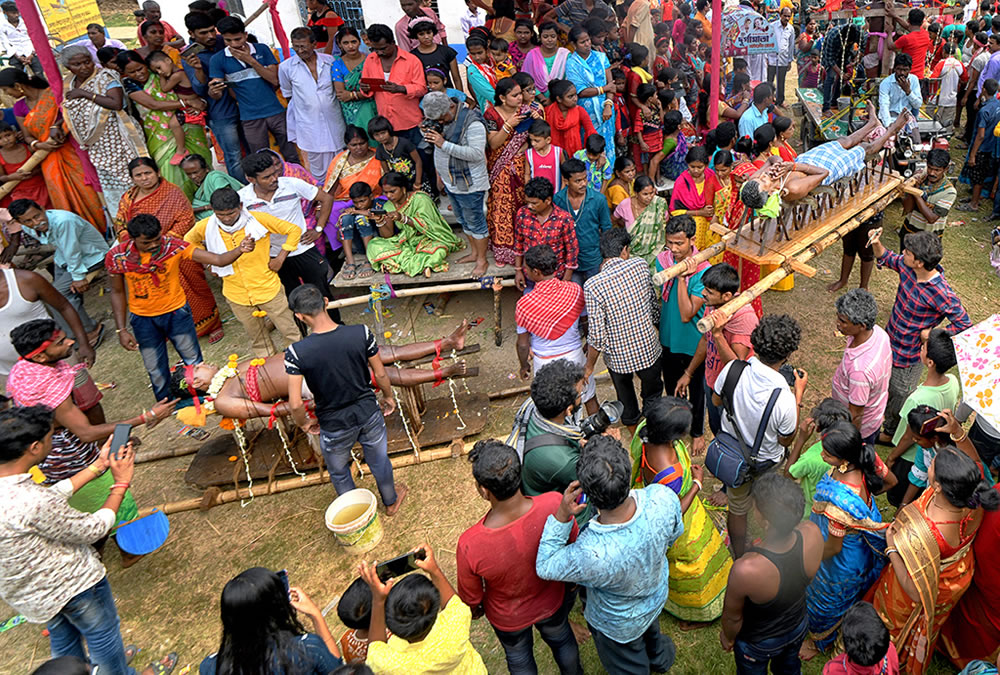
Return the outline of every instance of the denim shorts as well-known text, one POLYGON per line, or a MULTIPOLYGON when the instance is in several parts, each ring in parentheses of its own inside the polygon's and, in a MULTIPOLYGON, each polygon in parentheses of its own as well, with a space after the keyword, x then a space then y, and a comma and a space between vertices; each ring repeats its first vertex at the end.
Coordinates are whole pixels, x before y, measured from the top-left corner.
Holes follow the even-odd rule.
POLYGON ((474 239, 484 239, 488 237, 488 227, 484 210, 486 191, 480 191, 463 194, 459 194, 448 191, 448 195, 451 199, 455 215, 465 234, 474 239))
POLYGON ((342 217, 340 224, 342 235, 345 241, 353 239, 355 231, 362 238, 375 236, 375 227, 367 217, 361 215, 349 214, 342 217))

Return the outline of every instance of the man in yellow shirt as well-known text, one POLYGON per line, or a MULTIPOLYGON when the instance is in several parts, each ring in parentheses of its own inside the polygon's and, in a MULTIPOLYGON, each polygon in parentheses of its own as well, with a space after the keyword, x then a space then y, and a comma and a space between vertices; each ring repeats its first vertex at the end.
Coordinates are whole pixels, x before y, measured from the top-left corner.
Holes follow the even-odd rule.
POLYGON ((385 582, 379 579, 374 563, 362 562, 361 575, 373 592, 366 664, 375 672, 385 675, 415 675, 446 672, 455 675, 487 675, 487 670, 481 657, 470 642, 471 610, 458 596, 436 561, 431 547, 426 543, 419 546, 425 556, 414 560, 415 566, 428 575, 412 574, 399 580, 391 579, 385 582), (386 628, 393 633, 387 638, 386 628))
POLYGON ((226 186, 215 191, 209 200, 213 215, 197 223, 184 237, 186 241, 214 253, 227 250, 236 246, 245 238, 250 237, 258 245, 231 265, 211 267, 213 271, 223 279, 223 293, 236 317, 243 325, 251 340, 251 347, 256 357, 265 357, 277 352, 270 338, 267 321, 271 321, 289 344, 299 340, 301 336, 288 305, 278 274, 289 253, 297 248, 302 231, 296 225, 262 212, 250 212, 243 208, 239 193, 226 186), (270 258, 267 239, 271 234, 287 236, 276 257, 270 258))

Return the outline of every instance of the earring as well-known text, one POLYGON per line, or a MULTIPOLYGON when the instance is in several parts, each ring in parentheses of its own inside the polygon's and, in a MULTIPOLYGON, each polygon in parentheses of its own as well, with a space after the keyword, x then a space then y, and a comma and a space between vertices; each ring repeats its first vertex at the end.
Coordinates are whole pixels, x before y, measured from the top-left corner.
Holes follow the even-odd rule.
POLYGON ((842 474, 847 473, 848 471, 849 464, 847 461, 843 461, 838 468, 838 471, 842 474))

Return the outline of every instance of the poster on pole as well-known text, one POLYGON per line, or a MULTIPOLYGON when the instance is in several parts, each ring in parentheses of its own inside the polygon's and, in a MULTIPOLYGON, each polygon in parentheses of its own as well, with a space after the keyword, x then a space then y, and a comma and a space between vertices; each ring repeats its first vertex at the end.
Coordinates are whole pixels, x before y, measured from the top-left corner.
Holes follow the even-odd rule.
POLYGON ((51 36, 62 42, 68 42, 86 35, 86 25, 93 23, 103 24, 102 16, 96 0, 40 0, 38 4, 44 21, 51 36))
POLYGON ((724 10, 722 17, 722 53, 723 57, 745 56, 755 54, 774 53, 778 51, 775 37, 769 24, 764 17, 744 6, 724 10))

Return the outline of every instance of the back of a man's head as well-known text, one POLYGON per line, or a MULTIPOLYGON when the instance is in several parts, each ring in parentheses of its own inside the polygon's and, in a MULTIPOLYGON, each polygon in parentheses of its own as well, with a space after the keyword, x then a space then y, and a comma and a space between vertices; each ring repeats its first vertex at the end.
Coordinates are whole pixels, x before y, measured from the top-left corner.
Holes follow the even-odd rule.
POLYGON ((777 472, 770 472, 755 480, 753 488, 753 498, 757 509, 767 522, 770 531, 779 537, 787 537, 801 521, 805 506, 803 492, 796 482, 777 472))
POLYGON ((764 82, 764 83, 759 84, 754 88, 753 95, 753 99, 754 105, 760 105, 773 95, 773 90, 769 83, 764 82))
POLYGON ((322 313, 326 310, 326 299, 315 285, 311 284, 302 284, 294 289, 289 295, 288 301, 289 307, 293 313, 308 316, 316 316, 322 313))
POLYGON ((32 406, 30 407, 16 407, 0 412, 0 463, 4 464, 19 460, 33 443, 42 441, 52 429, 53 414, 46 406, 32 406))
POLYGON ((792 317, 786 314, 778 315, 770 314, 763 317, 751 335, 751 341, 755 354, 762 363, 771 366, 777 366, 786 361, 789 356, 798 349, 801 337, 801 332, 798 322, 792 317))
POLYGON ((81 659, 75 656, 61 656, 50 660, 44 663, 34 670, 30 675, 90 675, 99 671, 95 666, 92 672, 92 667, 87 663, 81 659))
POLYGON ((476 442, 469 455, 473 475, 479 486, 489 491, 498 501, 508 500, 519 492, 521 485, 521 464, 515 449, 496 439, 487 439, 476 442))
POLYGON ((853 664, 867 668, 873 667, 881 662, 888 651, 890 643, 890 635, 889 631, 873 606, 869 602, 860 601, 849 608, 842 619, 841 630, 845 651, 853 664))
POLYGON ((925 18, 925 13, 921 10, 917 8, 912 8, 908 14, 908 24, 912 27, 919 27, 922 25, 925 18))
POLYGON ((583 380, 584 371, 583 367, 566 359, 557 359, 546 364, 536 372, 531 384, 531 397, 539 413, 546 419, 552 419, 561 415, 570 408, 574 407, 579 395, 577 384, 583 380))
POLYGON ((614 227, 600 234, 599 244, 602 257, 606 260, 615 258, 621 256, 623 251, 627 249, 631 241, 631 237, 625 228, 614 227))
POLYGON ((631 461, 628 453, 617 439, 602 434, 591 437, 583 447, 577 466, 577 476, 588 502, 601 511, 612 510, 622 505, 629 496, 631 485, 631 461))
POLYGON ((393 585, 386 599, 386 625, 393 634, 411 643, 419 642, 427 636, 433 627, 440 609, 441 596, 434 584, 424 574, 416 573, 402 578, 393 585))
POLYGON ((547 244, 540 244, 528 248, 523 257, 523 263, 525 267, 536 270, 543 276, 549 276, 555 273, 558 266, 558 259, 553 249, 547 244))
POLYGON ((925 347, 927 358, 933 362, 933 368, 938 374, 943 375, 957 364, 957 355, 951 335, 944 328, 935 328, 930 331, 925 347))

